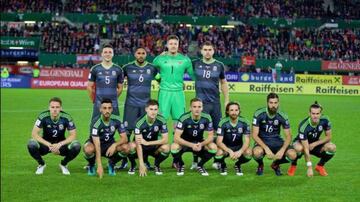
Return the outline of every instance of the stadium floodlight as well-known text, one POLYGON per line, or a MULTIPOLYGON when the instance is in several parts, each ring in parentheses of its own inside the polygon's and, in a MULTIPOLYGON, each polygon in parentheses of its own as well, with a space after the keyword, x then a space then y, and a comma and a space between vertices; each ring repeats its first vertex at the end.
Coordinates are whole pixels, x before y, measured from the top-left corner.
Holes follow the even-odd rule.
POLYGON ((24 47, 9 47, 9 49, 18 50, 24 49, 24 47))
POLYGON ((321 30, 325 28, 336 29, 337 29, 339 25, 337 24, 339 23, 325 23, 318 28, 320 30, 321 30))
POLYGON ((146 24, 153 23, 161 24, 162 23, 162 19, 150 19, 146 21, 146 24))
POLYGON ((35 24, 37 22, 35 21, 24 21, 25 24, 35 24))
POLYGON ((20 65, 26 65, 30 62, 26 61, 17 61, 17 64, 20 65))
POLYGON ((236 27, 233 25, 221 25, 222 28, 233 29, 236 27))

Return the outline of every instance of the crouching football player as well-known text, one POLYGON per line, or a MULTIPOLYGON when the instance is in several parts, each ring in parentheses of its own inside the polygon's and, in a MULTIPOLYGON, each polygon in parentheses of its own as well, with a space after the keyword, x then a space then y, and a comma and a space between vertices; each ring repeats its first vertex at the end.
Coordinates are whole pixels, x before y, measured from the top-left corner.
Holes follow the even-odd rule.
POLYGON ((210 115, 202 113, 203 105, 201 100, 197 98, 193 98, 190 103, 190 112, 184 113, 180 118, 175 129, 174 142, 171 146, 171 152, 174 158, 174 161, 177 165, 177 175, 184 175, 184 163, 182 159, 183 153, 187 152, 191 152, 200 157, 201 159, 197 166, 197 170, 199 171, 201 175, 205 176, 209 175, 205 169, 204 164, 212 158, 216 154, 217 148, 216 144, 213 141, 214 135, 213 128, 213 124, 210 115), (208 135, 206 139, 204 139, 204 132, 207 131, 208 135))
POLYGON ((85 157, 88 162, 88 175, 92 176, 96 175, 95 170, 95 161, 97 165, 97 173, 101 179, 103 175, 103 169, 101 159, 102 156, 109 158, 108 167, 108 174, 112 176, 116 175, 114 165, 123 158, 129 153, 129 147, 127 143, 127 138, 126 131, 124 126, 121 122, 119 116, 111 114, 113 110, 111 99, 104 98, 101 102, 100 109, 101 115, 97 117, 91 125, 92 128, 90 138, 85 142, 84 149, 85 157), (114 136, 117 130, 120 136, 120 140, 117 141, 116 142, 114 136))
POLYGON ((169 152, 170 148, 168 142, 168 131, 166 121, 162 115, 158 114, 159 110, 159 105, 158 101, 154 100, 149 100, 147 103, 145 108, 146 114, 139 118, 137 122, 134 130, 135 134, 136 143, 132 142, 130 144, 130 152, 129 159, 131 163, 131 166, 127 174, 134 174, 136 165, 135 159, 137 154, 139 161, 139 176, 146 176, 147 172, 147 169, 144 162, 144 159, 148 159, 148 156, 153 156, 155 159, 154 165, 155 175, 162 175, 163 173, 159 165, 169 156, 169 152))
POLYGON ((235 102, 231 102, 226 105, 226 117, 221 120, 217 132, 218 136, 217 141, 218 150, 215 158, 219 160, 220 164, 220 175, 227 175, 227 167, 225 162, 225 158, 229 157, 236 162, 234 167, 236 175, 240 176, 244 175, 240 165, 246 163, 251 160, 252 155, 252 151, 249 147, 250 143, 250 126, 249 122, 245 118, 240 116, 240 105, 235 102))
MULTIPOLYGON (((322 176, 327 176, 328 174, 324 167, 325 163, 329 161, 334 155, 336 150, 336 145, 331 142, 331 124, 328 118, 322 115, 322 107, 316 102, 310 106, 309 113, 309 117, 306 118, 300 123, 299 128, 298 135, 295 139, 293 144, 294 148, 298 154, 299 159, 303 153, 304 155, 307 167, 307 176, 313 176, 312 163, 310 157, 311 154, 316 156, 320 158, 320 160, 314 169, 322 176), (325 138, 320 139, 320 137, 323 132, 325 132, 325 138)), ((288 176, 293 176, 296 170, 297 160, 294 160, 288 171, 288 176)))
POLYGON ((56 155, 66 156, 59 165, 61 170, 64 175, 71 175, 66 165, 72 160, 79 154, 81 147, 80 143, 76 139, 76 128, 71 116, 62 110, 62 102, 60 98, 55 97, 50 99, 49 104, 49 110, 42 112, 38 117, 33 128, 32 133, 32 138, 28 143, 27 147, 30 154, 39 164, 35 173, 35 174, 42 175, 46 166, 45 162, 41 157, 47 154, 52 153, 56 155), (66 139, 65 137, 65 132, 67 128, 69 135, 66 139), (41 137, 39 134, 42 129, 43 133, 41 137))

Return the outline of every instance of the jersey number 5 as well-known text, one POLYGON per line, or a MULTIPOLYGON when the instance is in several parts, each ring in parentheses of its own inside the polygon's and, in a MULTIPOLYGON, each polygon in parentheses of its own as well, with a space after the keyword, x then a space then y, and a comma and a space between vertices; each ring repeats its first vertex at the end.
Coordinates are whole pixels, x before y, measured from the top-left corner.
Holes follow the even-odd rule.
POLYGON ((105 84, 110 84, 110 76, 105 76, 105 84))

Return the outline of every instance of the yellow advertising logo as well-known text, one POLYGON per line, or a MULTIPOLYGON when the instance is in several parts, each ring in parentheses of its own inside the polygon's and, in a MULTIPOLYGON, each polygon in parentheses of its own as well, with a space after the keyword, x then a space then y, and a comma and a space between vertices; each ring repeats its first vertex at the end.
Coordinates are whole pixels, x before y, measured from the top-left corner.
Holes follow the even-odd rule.
POLYGON ((316 75, 300 74, 296 74, 295 77, 295 83, 298 84, 308 84, 331 85, 342 85, 342 76, 334 75, 316 75))

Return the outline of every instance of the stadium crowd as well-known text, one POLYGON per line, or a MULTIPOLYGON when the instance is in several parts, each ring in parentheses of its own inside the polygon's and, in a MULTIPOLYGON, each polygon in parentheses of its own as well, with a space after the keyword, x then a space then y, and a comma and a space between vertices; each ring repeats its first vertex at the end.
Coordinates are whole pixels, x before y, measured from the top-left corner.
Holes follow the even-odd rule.
POLYGON ((340 1, 310 0, 270 0, 266 1, 254 0, 239 0, 229 1, 215 0, 211 1, 191 0, 163 0, 147 1, 143 0, 139 1, 127 0, 83 0, 65 1, 43 0, 36 1, 34 0, 13 0, 7 1, 1 0, 1 12, 53 12, 62 13, 66 12, 87 13, 115 13, 141 15, 148 17, 155 17, 158 15, 185 15, 208 16, 231 16, 235 19, 254 17, 272 17, 295 18, 328 18, 351 19, 360 19, 360 13, 356 8, 360 8, 360 2, 348 0, 340 1))
POLYGON ((189 27, 178 24, 145 24, 139 21, 131 23, 102 25, 85 23, 80 26, 71 26, 65 23, 56 24, 54 23, 38 23, 31 27, 24 27, 18 28, 2 26, 1 31, 1 36, 19 36, 42 35, 42 40, 41 49, 46 52, 53 53, 82 53, 87 54, 97 52, 100 47, 100 39, 106 39, 111 40, 111 44, 115 47, 115 54, 120 55, 132 54, 135 47, 145 47, 148 53, 153 56, 157 55, 163 51, 166 37, 170 34, 175 34, 179 36, 181 40, 180 51, 191 55, 198 54, 197 47, 205 41, 212 41, 216 46, 216 56, 225 57, 240 57, 244 55, 252 55, 258 58, 271 59, 280 57, 295 60, 333 59, 340 58, 344 60, 356 60, 360 58, 360 29, 343 29, 339 30, 329 29, 305 29, 273 28, 260 25, 256 26, 245 25, 243 26, 237 26, 233 29, 227 29, 216 26, 211 27, 203 26, 195 26, 189 27))

